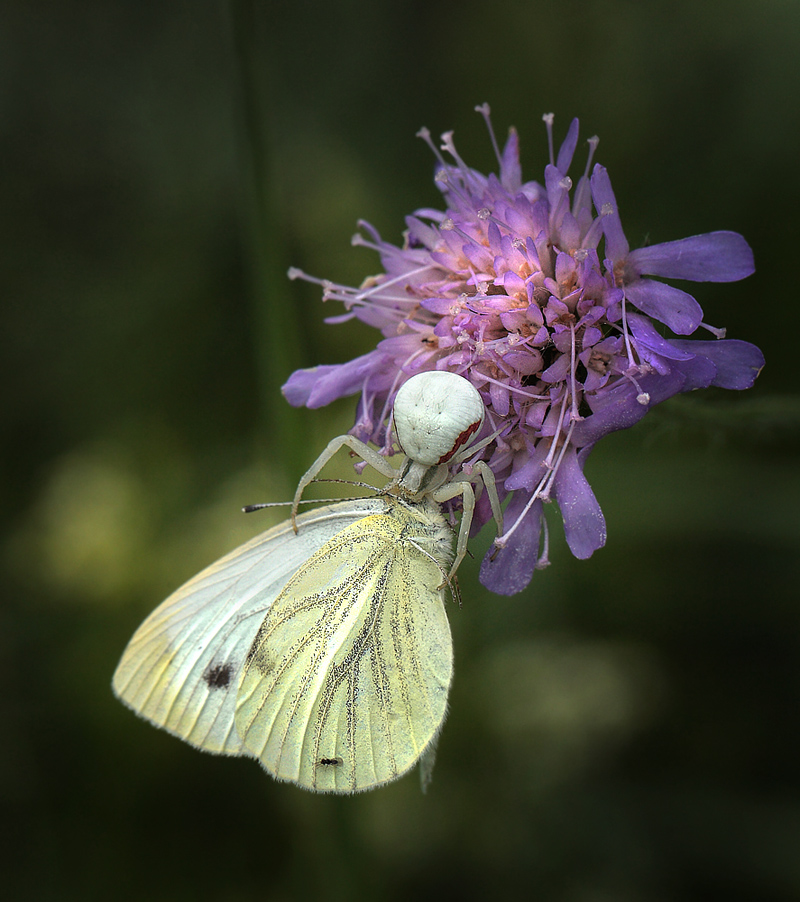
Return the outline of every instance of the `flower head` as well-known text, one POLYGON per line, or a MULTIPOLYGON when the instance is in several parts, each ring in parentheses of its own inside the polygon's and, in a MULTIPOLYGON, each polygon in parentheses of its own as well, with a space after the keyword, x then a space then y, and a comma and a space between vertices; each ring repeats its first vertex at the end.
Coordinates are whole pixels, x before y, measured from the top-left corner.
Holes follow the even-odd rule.
MULTIPOLYGON (((741 235, 723 230, 630 251, 606 168, 592 162, 599 139, 590 137, 586 167, 575 184, 569 173, 578 139, 578 119, 573 120, 557 155, 553 153, 552 115, 544 116, 551 151, 543 182, 522 182, 517 133, 512 129, 502 152, 495 141, 487 104, 477 108, 486 120, 498 160, 498 174, 484 175, 466 166, 447 132, 439 150, 425 128, 419 133, 437 157, 436 182, 443 195, 446 210, 422 209, 408 217, 403 247, 384 241, 367 222, 352 243, 377 250, 385 271, 353 288, 311 278, 295 269, 289 275, 321 283, 325 299, 342 301, 347 312, 328 321, 342 322, 355 317, 378 329, 383 337, 372 352, 341 365, 295 371, 282 390, 291 404, 318 408, 341 396, 362 393, 352 433, 392 454, 391 408, 396 391, 410 376, 425 370, 449 370, 468 377, 483 397, 487 412, 484 435, 497 434, 478 454, 493 470, 501 497, 511 495, 505 513, 506 528, 482 562, 481 581, 500 594, 515 594, 528 584, 535 568, 547 565, 547 536, 542 504, 557 500, 569 548, 577 558, 587 558, 606 541, 604 516, 582 469, 597 439, 638 422, 654 405, 680 392, 713 385, 733 389, 750 388, 765 362, 760 350, 747 342, 723 339, 724 331, 703 324, 700 305, 690 294, 649 276, 696 281, 735 281, 754 272, 752 251, 741 235), (673 337, 693 334, 701 325, 716 337, 702 341, 673 337)), ((482 496, 474 520, 477 529, 492 516, 482 496)))

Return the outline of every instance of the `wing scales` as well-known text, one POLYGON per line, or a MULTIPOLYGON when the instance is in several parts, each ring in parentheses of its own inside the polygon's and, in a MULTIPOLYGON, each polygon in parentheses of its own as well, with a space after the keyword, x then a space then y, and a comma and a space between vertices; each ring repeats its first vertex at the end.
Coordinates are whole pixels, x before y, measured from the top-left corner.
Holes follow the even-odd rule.
POLYGON ((264 620, 256 638, 242 678, 235 722, 250 752, 259 757, 278 778, 300 780, 299 763, 311 710, 324 703, 325 684, 336 685, 349 670, 354 656, 354 640, 372 627, 368 619, 370 604, 377 605, 374 575, 391 546, 378 524, 390 519, 377 514, 337 534, 290 580, 264 620))

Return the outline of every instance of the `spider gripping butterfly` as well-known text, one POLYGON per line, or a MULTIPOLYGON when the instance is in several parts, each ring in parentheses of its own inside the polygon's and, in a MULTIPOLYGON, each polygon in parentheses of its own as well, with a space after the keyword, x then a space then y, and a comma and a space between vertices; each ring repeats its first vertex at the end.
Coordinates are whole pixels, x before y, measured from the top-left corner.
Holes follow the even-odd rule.
POLYGON ((231 552, 178 589, 145 620, 129 642, 113 677, 114 694, 142 717, 200 749, 214 753, 255 757, 275 777, 317 792, 350 793, 370 789, 400 777, 422 759, 423 786, 430 775, 436 741, 445 718, 452 675, 452 639, 444 607, 445 593, 465 553, 475 500, 474 482, 483 481, 500 532, 502 516, 492 473, 484 462, 473 463, 469 474, 457 468, 484 443, 472 444, 483 424, 484 407, 478 392, 464 377, 437 370, 412 376, 398 391, 394 407, 395 430, 404 457, 397 471, 372 448, 347 434, 332 440, 298 485, 290 519, 231 552), (390 481, 375 497, 342 501, 296 516, 302 493, 335 453, 345 445, 390 481), (441 505, 460 496, 463 510, 456 543, 441 505))

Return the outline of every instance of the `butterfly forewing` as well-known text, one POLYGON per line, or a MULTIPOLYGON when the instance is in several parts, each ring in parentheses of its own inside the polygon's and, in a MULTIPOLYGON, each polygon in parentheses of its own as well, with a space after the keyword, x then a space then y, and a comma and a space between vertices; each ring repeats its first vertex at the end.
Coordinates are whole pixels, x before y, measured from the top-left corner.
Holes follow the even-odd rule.
POLYGON ((268 609, 291 575, 337 532, 386 505, 379 498, 343 502, 299 516, 297 535, 288 521, 262 534, 214 563, 175 592, 144 621, 130 641, 114 675, 113 690, 124 703, 150 721, 198 747, 214 753, 244 754, 242 742, 234 726, 235 701, 243 663, 268 609))
POLYGON ((289 581, 265 617, 243 671, 236 714, 236 726, 247 748, 275 776, 318 791, 350 792, 368 789, 397 777, 412 767, 436 736, 444 720, 452 670, 452 643, 444 606, 442 563, 424 549, 434 536, 449 535, 439 511, 411 512, 406 506, 386 498, 386 513, 367 517, 336 535, 289 581))

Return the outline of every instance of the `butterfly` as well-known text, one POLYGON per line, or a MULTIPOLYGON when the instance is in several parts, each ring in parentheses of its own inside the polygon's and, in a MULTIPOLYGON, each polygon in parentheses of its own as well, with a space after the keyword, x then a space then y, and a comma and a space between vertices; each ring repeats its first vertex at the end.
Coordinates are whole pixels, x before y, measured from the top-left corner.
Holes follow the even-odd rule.
POLYGON ((371 789, 399 778, 421 761, 424 785, 429 777, 438 736, 446 715, 453 668, 452 638, 445 610, 446 593, 465 554, 475 501, 474 483, 483 482, 500 532, 502 515, 491 469, 479 460, 466 471, 456 468, 490 439, 474 443, 484 421, 484 405, 476 388, 464 378, 451 372, 433 371, 412 376, 398 390, 393 410, 395 432, 404 457, 397 471, 377 452, 349 434, 333 439, 299 483, 289 520, 260 535, 209 566, 167 598, 139 627, 122 655, 111 684, 117 697, 145 719, 196 747, 211 753, 255 757, 272 776, 318 792, 351 793, 371 789), (375 497, 345 500, 296 515, 303 491, 341 447, 348 447, 390 481, 375 497), (460 496, 463 510, 456 543, 442 505, 460 496))

